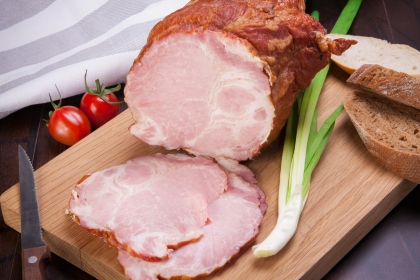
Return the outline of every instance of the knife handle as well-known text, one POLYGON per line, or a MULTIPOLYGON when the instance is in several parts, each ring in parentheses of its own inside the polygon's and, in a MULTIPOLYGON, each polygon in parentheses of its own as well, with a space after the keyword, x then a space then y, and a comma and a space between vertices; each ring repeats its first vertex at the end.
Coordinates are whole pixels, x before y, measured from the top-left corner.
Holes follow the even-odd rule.
POLYGON ((22 252, 22 272, 24 280, 45 280, 45 269, 49 261, 50 257, 50 251, 48 246, 40 246, 35 248, 23 249, 22 252))

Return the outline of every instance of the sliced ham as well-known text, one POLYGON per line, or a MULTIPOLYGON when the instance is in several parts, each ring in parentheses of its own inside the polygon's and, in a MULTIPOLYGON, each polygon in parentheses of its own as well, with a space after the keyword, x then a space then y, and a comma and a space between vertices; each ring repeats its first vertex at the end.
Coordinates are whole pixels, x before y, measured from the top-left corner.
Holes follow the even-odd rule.
POLYGON ((147 262, 143 260, 132 256, 126 250, 119 250, 118 260, 122 266, 127 277, 131 279, 188 279, 209 274, 215 270, 221 267, 239 253, 241 248, 249 244, 257 235, 263 215, 260 206, 261 199, 260 194, 261 190, 257 191, 256 186, 252 186, 236 174, 230 172, 228 190, 212 202, 207 209, 211 222, 207 224, 203 227, 203 237, 197 242, 188 244, 174 251, 169 254, 169 259, 158 262, 147 262))
POLYGON ((140 157, 129 161, 125 164, 108 168, 94 173, 77 185, 73 192, 73 196, 70 202, 69 211, 75 221, 92 233, 103 238, 113 246, 125 248, 131 254, 149 261, 156 261, 167 258, 169 252, 180 245, 199 240, 203 235, 203 226, 209 222, 208 205, 225 191, 227 187, 227 173, 212 160, 202 157, 192 157, 185 155, 166 155, 158 154, 149 156, 140 157))
POLYGON ((220 156, 241 160, 252 158, 259 154, 260 150, 276 138, 287 120, 292 106, 300 91, 308 86, 316 73, 328 64, 332 52, 339 55, 356 42, 342 39, 331 40, 324 37, 326 30, 312 17, 304 13, 305 5, 303 0, 195 0, 167 17, 153 28, 146 44, 134 62, 128 75, 125 90, 125 99, 135 121, 130 128, 131 133, 146 143, 172 149, 182 148, 195 155, 220 156))
POLYGON ((257 184, 257 180, 255 175, 248 167, 244 165, 239 163, 238 161, 223 157, 217 157, 216 160, 219 165, 225 170, 229 172, 237 175, 245 181, 250 184, 250 186, 254 187, 259 195, 260 201, 260 209, 262 212, 264 215, 268 207, 266 203, 266 195, 262 190, 257 184))

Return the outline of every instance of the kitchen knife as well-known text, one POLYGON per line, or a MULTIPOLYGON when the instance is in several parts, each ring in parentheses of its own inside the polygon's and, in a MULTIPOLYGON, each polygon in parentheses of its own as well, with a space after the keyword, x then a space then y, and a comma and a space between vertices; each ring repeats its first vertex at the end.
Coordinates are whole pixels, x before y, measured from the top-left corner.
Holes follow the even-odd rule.
POLYGON ((19 145, 18 149, 19 167, 20 190, 21 224, 22 263, 22 271, 23 279, 30 279, 32 280, 45 279, 45 270, 50 258, 50 252, 49 248, 42 239, 37 197, 33 169, 32 165, 24 149, 19 145))

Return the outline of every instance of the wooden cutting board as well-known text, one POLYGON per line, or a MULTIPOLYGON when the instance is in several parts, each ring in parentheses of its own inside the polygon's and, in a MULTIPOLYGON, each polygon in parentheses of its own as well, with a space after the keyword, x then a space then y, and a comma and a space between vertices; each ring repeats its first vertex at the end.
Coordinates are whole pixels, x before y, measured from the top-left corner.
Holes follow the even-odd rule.
MULTIPOLYGON (((275 256, 263 259, 256 259, 252 254, 251 246, 245 248, 237 258, 209 278, 216 279, 315 279, 323 276, 366 234, 417 185, 402 179, 384 169, 368 153, 345 112, 338 118, 335 128, 324 153, 312 177, 310 193, 295 235, 282 251, 275 256)), ((114 119, 37 170, 35 175, 44 239, 53 252, 99 279, 126 279, 117 261, 117 252, 73 222, 66 212, 72 189, 83 175, 111 166, 123 163, 132 158, 143 155, 166 151, 161 148, 147 145, 139 141, 129 133, 128 128, 133 122, 130 112, 127 110, 114 119)), ((256 159, 245 163, 255 172, 260 186, 265 191, 269 208, 263 220, 258 237, 253 244, 261 242, 269 233, 276 223, 278 186, 282 144, 279 138, 256 159)), ((346 94, 352 90, 344 84, 349 75, 332 65, 318 105, 320 123, 343 101, 346 94)), ((9 226, 20 232, 19 186, 16 184, 2 194, 0 201, 4 219, 9 226)))

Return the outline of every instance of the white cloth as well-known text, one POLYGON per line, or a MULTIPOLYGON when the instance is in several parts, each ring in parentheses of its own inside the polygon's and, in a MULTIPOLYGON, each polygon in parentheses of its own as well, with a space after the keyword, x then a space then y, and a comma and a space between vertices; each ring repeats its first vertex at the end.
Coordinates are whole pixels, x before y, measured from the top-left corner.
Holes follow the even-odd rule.
POLYGON ((88 70, 87 78, 89 86, 95 87, 94 80, 98 78, 108 86, 124 82, 127 74, 134 60, 143 46, 152 27, 166 15, 184 6, 189 0, 73 0, 69 1, 65 0, 2 0, 0 14, 0 119, 26 106, 48 102, 50 93, 54 100, 58 99, 57 86, 63 98, 85 92, 84 81, 84 73, 88 70))

